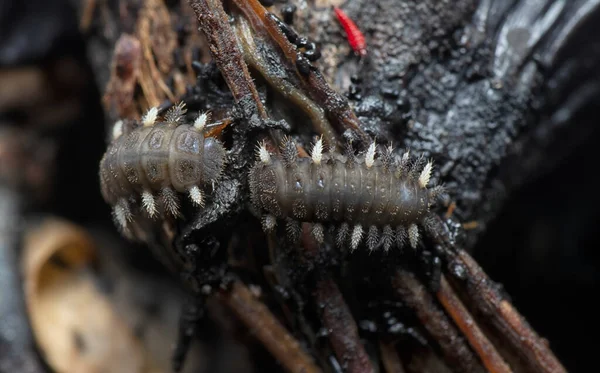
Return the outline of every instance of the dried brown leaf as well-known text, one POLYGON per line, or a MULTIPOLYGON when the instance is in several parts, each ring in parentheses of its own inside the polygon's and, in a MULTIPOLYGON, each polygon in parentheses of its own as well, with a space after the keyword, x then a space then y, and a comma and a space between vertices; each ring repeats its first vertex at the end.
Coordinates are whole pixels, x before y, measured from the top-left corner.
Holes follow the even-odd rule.
POLYGON ((63 221, 47 220, 42 225, 26 233, 22 262, 26 304, 34 334, 41 351, 49 365, 57 372, 100 372, 123 373, 156 371, 150 366, 144 354, 141 344, 136 339, 132 331, 114 310, 109 300, 96 286, 90 266, 95 260, 95 249, 90 238, 82 229, 63 221))

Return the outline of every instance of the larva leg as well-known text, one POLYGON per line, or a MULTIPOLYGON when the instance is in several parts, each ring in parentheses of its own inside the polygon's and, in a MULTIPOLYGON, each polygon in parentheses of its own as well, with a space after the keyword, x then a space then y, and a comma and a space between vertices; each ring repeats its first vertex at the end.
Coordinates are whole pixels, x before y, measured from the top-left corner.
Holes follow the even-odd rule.
POLYGON ((299 222, 291 218, 287 218, 286 221, 286 232, 288 236, 289 239, 293 242, 298 242, 300 238, 301 230, 301 226, 299 222))
POLYGON ((270 215, 265 215, 262 220, 263 230, 266 232, 271 232, 275 227, 277 222, 275 217, 274 216, 269 214, 270 215))
POLYGON ((323 243, 325 238, 323 225, 316 223, 318 224, 314 224, 311 233, 317 243, 323 243))
POLYGON ((142 205, 150 217, 152 218, 156 215, 157 211, 157 209, 155 199, 153 195, 150 191, 146 190, 145 189, 142 193, 141 198, 142 205))
POLYGON ((408 229, 408 234, 409 242, 412 248, 416 249, 419 239, 419 233, 418 226, 415 224, 411 224, 408 229))
POLYGON ((199 207, 203 207, 204 205, 204 198, 202 190, 197 186, 193 185, 195 186, 190 187, 188 191, 190 199, 195 205, 199 207))
POLYGON ((349 225, 346 223, 342 223, 339 228, 337 233, 336 242, 337 246, 341 248, 342 247, 343 247, 348 237, 350 229, 349 230, 349 225))
POLYGON ((407 241, 408 235, 406 228, 402 226, 398 226, 396 229, 396 243, 399 249, 402 249, 405 245, 407 241))
POLYGON ((179 216, 180 213, 179 208, 179 199, 176 193, 172 188, 168 187, 164 187, 161 191, 160 199, 166 211, 170 214, 175 217, 179 216))
POLYGON ((361 225, 355 225, 353 229, 351 237, 351 243, 350 241, 351 247, 351 251, 353 251, 357 249, 361 241, 363 232, 363 229, 361 225))
POLYGON ((389 225, 385 225, 387 226, 384 226, 379 245, 382 246, 384 251, 387 253, 392 246, 394 242, 394 233, 392 229, 389 225))
POLYGON ((368 232, 366 241, 369 251, 373 251, 377 246, 379 241, 379 232, 376 226, 371 226, 368 232))
POLYGON ((115 220, 122 229, 127 229, 128 223, 132 221, 133 218, 129 204, 125 198, 120 198, 117 202, 113 209, 113 213, 115 220))

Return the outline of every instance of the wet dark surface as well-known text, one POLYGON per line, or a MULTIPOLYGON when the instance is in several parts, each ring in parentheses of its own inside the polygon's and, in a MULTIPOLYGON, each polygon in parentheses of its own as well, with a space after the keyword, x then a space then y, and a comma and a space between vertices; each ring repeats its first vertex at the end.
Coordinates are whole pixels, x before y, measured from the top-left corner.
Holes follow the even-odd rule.
MULTIPOLYGON (((383 0, 374 6, 368 0, 351 2, 342 6, 365 33, 370 57, 361 65, 356 57, 349 55, 337 66, 330 66, 326 56, 320 60, 324 71, 343 93, 353 91, 350 100, 367 133, 435 159, 435 180, 444 182, 457 206, 455 217, 461 222, 478 221, 478 228, 466 233, 466 245, 493 279, 503 284, 518 308, 538 332, 547 339, 569 371, 584 371, 595 359, 593 352, 599 323, 590 303, 600 287, 597 229, 599 199, 592 176, 600 133, 595 122, 600 88, 600 46, 593 36, 598 34, 600 15, 595 1, 480 1, 459 1, 449 5, 432 5, 435 1, 399 6, 399 1, 383 0), (351 83, 352 74, 360 77, 351 83)), ((198 215, 189 210, 189 219, 181 224, 180 250, 199 259, 187 270, 209 282, 221 280, 224 269, 216 266, 199 275, 195 266, 219 262, 225 255, 221 239, 237 226, 240 231, 258 230, 258 225, 238 223, 253 218, 241 212, 247 208, 247 187, 242 183, 253 155, 240 143, 248 133, 234 127, 226 141, 233 156, 227 175, 212 194, 215 202, 198 215)), ((0 53, 0 65, 25 63, 40 60, 68 47, 70 40, 77 40, 75 16, 66 5, 43 13, 41 4, 33 13, 24 4, 9 2, 0 6, 0 31, 0 53)), ((108 208, 99 203, 99 188, 94 177, 104 140, 97 107, 83 123, 94 123, 94 131, 78 130, 69 135, 60 161, 58 199, 61 213, 78 221, 99 220, 111 225, 108 208), (85 169, 82 187, 74 188, 76 169, 85 169)), ((402 306, 380 303, 369 308, 359 325, 365 330, 387 328, 387 333, 407 336, 418 343, 422 333, 407 323, 389 321, 404 312, 402 306)), ((191 110, 233 107, 231 97, 220 91, 225 83, 205 65, 191 110)), ((331 12, 323 10, 314 13, 320 27, 309 29, 300 8, 294 14, 294 25, 318 43, 344 45, 343 35, 331 12)), ((96 83, 102 88, 108 79, 111 44, 105 38, 93 37, 86 41, 96 83)), ((0 360, 12 358, 5 354, 7 339, 0 341, 0 360)), ((247 118, 243 104, 234 108, 234 115, 247 118)), ((18 307, 6 312, 20 312, 18 307)))

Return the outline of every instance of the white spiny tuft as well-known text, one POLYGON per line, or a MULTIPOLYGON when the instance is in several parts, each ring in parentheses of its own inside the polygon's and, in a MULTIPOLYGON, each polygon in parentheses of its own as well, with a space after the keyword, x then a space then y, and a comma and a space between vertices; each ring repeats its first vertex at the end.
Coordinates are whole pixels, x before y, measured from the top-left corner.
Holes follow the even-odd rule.
POLYGON ((336 239, 338 247, 343 247, 347 237, 349 231, 349 227, 347 223, 342 223, 338 231, 336 239))
POLYGON ((151 218, 155 216, 157 212, 156 205, 154 197, 150 191, 146 190, 145 189, 142 193, 141 198, 142 204, 144 208, 147 212, 148 214, 151 218))
POLYGON ((317 243, 323 243, 324 241, 324 229, 323 225, 316 223, 318 224, 314 224, 311 232, 313 236, 317 243))
POLYGON ((190 187, 188 191, 189 191, 189 196, 193 203, 199 207, 203 207, 204 205, 204 199, 202 191, 198 186, 194 185, 195 186, 190 187))
POLYGON ((123 229, 127 229, 127 223, 132 220, 132 216, 127 200, 121 197, 118 201, 113 210, 115 218, 118 223, 123 229))
POLYGON ((429 182, 431 176, 432 168, 432 163, 431 161, 426 164, 419 177, 419 183, 421 187, 422 188, 426 188, 429 182))
POLYGON ((363 230, 361 225, 356 225, 353 230, 351 236, 351 249, 352 251, 356 250, 361 241, 363 230))
POLYGON ((157 119, 158 115, 158 108, 156 107, 151 107, 143 117, 142 120, 144 126, 150 126, 154 125, 157 119))
POLYGON ((416 224, 411 224, 408 229, 408 233, 409 239, 410 244, 413 249, 416 249, 418 242, 419 238, 419 234, 418 227, 416 224))
POLYGON ((286 232, 288 235, 289 239, 293 241, 293 242, 297 242, 299 239, 301 232, 301 228, 300 223, 299 223, 293 219, 287 217, 286 222, 286 232))
POLYGON ((392 143, 390 142, 386 149, 388 153, 389 154, 393 154, 394 148, 392 143))
POLYGON ((376 145, 374 141, 369 147, 366 153, 365 160, 365 164, 367 168, 373 167, 375 155, 376 149, 376 145))
POLYGON ((194 122, 194 128, 198 131, 202 131, 205 127, 206 124, 209 119, 209 114, 207 113, 200 113, 194 122))
POLYGON ((264 217, 262 222, 263 224, 263 228, 265 232, 271 232, 274 228, 275 227, 277 222, 275 216, 269 214, 265 216, 264 217))
POLYGON ((269 164, 271 159, 270 157, 270 153, 268 151, 266 147, 266 142, 263 141, 263 142, 258 145, 257 151, 258 157, 262 163, 269 164))
POLYGON ((120 226, 120 227, 124 229, 127 225, 127 221, 125 217, 125 213, 120 205, 115 205, 114 208, 113 212, 115 219, 120 226))
POLYGON ((179 217, 179 200, 176 193, 172 188, 168 187, 164 187, 161 191, 161 199, 166 211, 170 214, 175 217, 179 217))
POLYGON ((123 122, 122 120, 118 120, 114 125, 112 131, 112 137, 113 141, 119 138, 123 133, 123 122))
POLYGON ((407 163, 409 158, 410 152, 410 150, 408 150, 403 154, 402 159, 402 163, 405 164, 406 164, 406 161, 407 163))
POLYGON ((323 146, 322 137, 317 140, 317 141, 314 145, 312 150, 311 157, 314 164, 320 165, 322 160, 323 148, 323 146))
POLYGON ((371 252, 377 247, 380 235, 378 230, 377 227, 373 225, 369 229, 367 235, 366 243, 369 250, 371 252))
POLYGON ((394 233, 390 225, 386 225, 385 227, 384 225, 381 241, 384 251, 385 252, 387 253, 391 247, 393 243, 394 233))

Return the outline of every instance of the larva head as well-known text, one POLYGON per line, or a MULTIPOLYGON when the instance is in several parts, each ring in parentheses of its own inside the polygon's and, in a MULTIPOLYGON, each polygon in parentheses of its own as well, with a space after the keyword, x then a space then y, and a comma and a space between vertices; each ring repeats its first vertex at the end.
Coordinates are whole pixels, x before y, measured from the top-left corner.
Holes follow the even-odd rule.
POLYGON ((411 180, 403 180, 398 185, 398 195, 397 202, 399 206, 402 206, 402 213, 398 215, 397 219, 403 223, 409 223, 419 221, 429 212, 429 201, 430 197, 429 190, 420 186, 419 183, 411 180))
POLYGON ((216 138, 209 137, 204 139, 203 166, 203 176, 206 184, 210 183, 219 179, 224 168, 226 159, 226 151, 222 144, 216 138))

